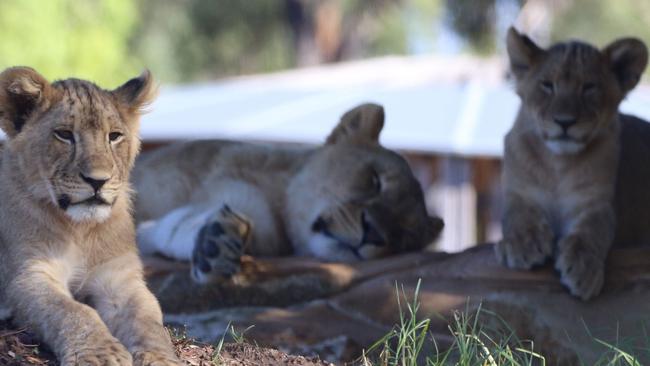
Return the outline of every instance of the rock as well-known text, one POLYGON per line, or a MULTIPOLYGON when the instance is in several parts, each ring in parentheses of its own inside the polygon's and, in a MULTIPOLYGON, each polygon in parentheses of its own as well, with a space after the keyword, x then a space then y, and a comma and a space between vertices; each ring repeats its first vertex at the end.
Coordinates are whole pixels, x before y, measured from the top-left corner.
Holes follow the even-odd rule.
MULTIPOLYGON (((648 340, 643 328, 650 315, 650 249, 620 249, 613 251, 608 262, 606 284, 602 295, 589 302, 583 302, 569 295, 550 266, 530 271, 509 270, 496 263, 491 245, 481 245, 461 253, 451 254, 426 252, 409 254, 378 260, 349 264, 328 264, 302 258, 246 260, 244 273, 233 281, 204 287, 192 285, 184 266, 166 267, 159 262, 148 261, 152 288, 159 298, 170 322, 187 326, 188 334, 210 342, 220 339, 229 322, 241 331, 252 326, 243 336, 248 340, 292 353, 319 355, 330 361, 349 361, 359 356, 361 351, 386 334, 399 319, 396 285, 410 297, 421 279, 419 316, 432 318, 431 330, 440 347, 451 343, 448 325, 453 313, 458 310, 474 313, 479 307, 496 312, 513 329, 520 339, 534 339, 535 350, 545 355, 549 364, 575 364, 579 359, 586 364, 593 364, 607 349, 595 339, 615 344, 621 340, 643 342, 648 340)), ((482 318, 486 326, 496 324, 496 317, 482 318)))

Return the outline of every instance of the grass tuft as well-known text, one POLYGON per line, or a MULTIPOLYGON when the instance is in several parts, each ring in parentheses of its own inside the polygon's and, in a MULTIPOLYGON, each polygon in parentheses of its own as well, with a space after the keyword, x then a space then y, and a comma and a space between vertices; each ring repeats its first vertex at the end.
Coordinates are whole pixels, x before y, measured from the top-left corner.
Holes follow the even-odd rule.
MULTIPOLYGON (((453 311, 448 328, 452 344, 443 351, 429 330, 431 323, 429 318, 420 319, 417 314, 420 307, 419 298, 421 281, 417 282, 412 301, 408 302, 405 288, 396 286, 396 293, 399 312, 399 322, 394 328, 365 351, 357 363, 363 366, 441 366, 445 365, 464 366, 521 366, 546 365, 546 357, 536 351, 532 341, 520 340, 506 321, 497 314, 485 309, 480 304, 476 310, 469 310, 469 303, 463 311, 453 311)), ((585 326, 588 334, 593 340, 604 348, 602 355, 593 366, 643 366, 636 354, 644 354, 650 357, 650 338, 646 332, 644 346, 639 347, 636 339, 622 339, 617 336, 617 341, 613 344, 594 337, 585 326)))
POLYGON ((407 299, 406 292, 403 287, 399 289, 396 284, 397 301, 400 314, 400 321, 393 329, 369 348, 362 356, 360 362, 364 366, 416 366, 421 365, 434 366, 449 365, 468 366, 472 365, 493 366, 529 366, 546 364, 544 357, 534 351, 533 342, 519 341, 506 323, 495 314, 480 307, 473 313, 468 310, 454 312, 448 328, 453 341, 450 347, 443 352, 429 331, 430 319, 418 319, 420 281, 417 282, 412 302, 408 302, 402 299, 407 299), (484 317, 492 317, 498 321, 501 330, 497 331, 482 327, 484 317), (433 355, 422 355, 426 340, 432 341, 433 355))

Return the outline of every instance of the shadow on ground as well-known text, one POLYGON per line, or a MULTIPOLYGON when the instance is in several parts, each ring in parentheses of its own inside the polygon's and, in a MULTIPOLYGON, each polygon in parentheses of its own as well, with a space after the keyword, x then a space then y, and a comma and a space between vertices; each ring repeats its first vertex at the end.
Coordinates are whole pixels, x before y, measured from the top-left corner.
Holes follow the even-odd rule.
POLYGON ((160 300, 169 323, 186 326, 188 334, 208 342, 215 342, 222 336, 228 324, 232 324, 249 341, 295 354, 314 355, 336 363, 353 360, 366 348, 387 333, 399 319, 399 310, 396 298, 396 284, 403 287, 408 296, 412 296, 418 280, 422 279, 419 316, 432 318, 431 330, 440 347, 448 346, 452 340, 449 333, 448 322, 455 309, 472 312, 480 306, 495 312, 523 339, 535 340, 535 350, 546 356, 548 364, 574 364, 579 361, 592 365, 607 349, 595 339, 618 345, 623 337, 631 348, 647 346, 646 322, 650 319, 650 249, 615 250, 610 256, 604 293, 590 302, 583 302, 568 295, 550 266, 530 271, 517 271, 504 268, 495 262, 492 245, 481 245, 465 252, 456 254, 432 253, 415 253, 384 259, 351 264, 325 264, 303 258, 288 258, 268 260, 245 260, 243 274, 232 281, 208 286, 198 286, 191 283, 188 269, 183 265, 151 258, 148 262, 150 285, 160 300))

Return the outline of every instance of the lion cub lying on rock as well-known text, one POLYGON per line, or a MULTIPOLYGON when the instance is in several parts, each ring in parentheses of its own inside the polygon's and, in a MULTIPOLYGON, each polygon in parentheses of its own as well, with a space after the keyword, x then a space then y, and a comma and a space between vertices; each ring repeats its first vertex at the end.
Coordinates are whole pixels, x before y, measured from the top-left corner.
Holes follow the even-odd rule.
POLYGON ((142 268, 135 245, 135 230, 130 212, 129 173, 139 149, 138 128, 140 111, 151 99, 152 81, 148 72, 112 91, 106 91, 87 81, 70 79, 50 83, 30 67, 9 68, 0 74, 0 126, 7 136, 2 155, 0 174, 0 299, 9 306, 18 325, 29 327, 54 351, 62 365, 180 365, 173 351, 168 334, 163 327, 160 306, 143 281, 142 268))
POLYGON ((506 42, 517 92, 523 101, 516 121, 506 138, 503 182, 505 190, 505 210, 503 218, 503 239, 496 247, 497 258, 510 267, 527 269, 553 258, 562 282, 572 294, 586 300, 596 296, 603 286, 605 260, 612 244, 621 245, 650 244, 650 125, 640 119, 618 113, 619 105, 627 93, 636 86, 646 66, 648 56, 646 46, 640 41, 632 38, 620 39, 600 50, 578 41, 557 44, 547 49, 541 49, 528 38, 511 28, 506 42))
POLYGON ((136 216, 139 220, 157 220, 139 225, 138 236, 139 244, 145 252, 159 252, 173 258, 192 261, 192 276, 199 284, 230 276, 240 271, 240 255, 278 256, 292 253, 316 257, 328 261, 357 261, 393 253, 420 249, 437 237, 443 226, 442 219, 428 217, 421 188, 403 157, 379 145, 379 136, 384 124, 384 112, 381 106, 366 103, 346 113, 323 146, 315 148, 272 146, 222 141, 199 141, 170 145, 142 157, 134 171, 133 181, 137 191, 136 216))

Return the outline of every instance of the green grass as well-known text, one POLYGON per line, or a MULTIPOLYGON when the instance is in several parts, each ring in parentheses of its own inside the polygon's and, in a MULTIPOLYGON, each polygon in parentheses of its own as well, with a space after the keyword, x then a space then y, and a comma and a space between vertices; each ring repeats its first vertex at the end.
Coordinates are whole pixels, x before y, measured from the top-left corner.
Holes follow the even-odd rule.
POLYGON ((218 342, 214 346, 214 351, 212 357, 212 363, 216 366, 222 365, 221 354, 227 335, 231 338, 233 342, 238 344, 246 342, 244 335, 247 332, 255 326, 253 324, 240 332, 236 330, 232 324, 228 323, 226 330, 218 342))
MULTIPOLYGON (((218 343, 215 345, 214 350, 212 357, 212 363, 216 366, 218 366, 222 364, 221 354, 225 340, 226 336, 226 335, 225 331, 218 343)), ((228 324, 227 329, 232 325, 228 324)))
POLYGON ((637 356, 633 355, 631 350, 634 350, 636 354, 645 354, 646 356, 650 356, 650 338, 647 334, 645 324, 642 325, 642 329, 644 333, 645 345, 641 348, 635 348, 634 344, 639 343, 633 338, 626 338, 619 335, 617 329, 617 335, 616 340, 613 344, 592 336, 590 331, 586 324, 584 326, 587 333, 598 345, 602 346, 604 350, 601 356, 594 366, 642 366, 642 365, 637 356))
MULTIPOLYGON (((412 302, 402 300, 407 298, 404 288, 400 289, 396 286, 397 299, 400 319, 393 329, 369 348, 359 360, 360 366, 440 366, 444 365, 465 366, 518 366, 547 365, 547 359, 535 350, 534 342, 519 339, 509 325, 496 314, 480 306, 475 310, 466 309, 454 312, 448 327, 451 345, 442 350, 430 332, 431 321, 427 318, 418 319, 420 282, 417 283, 412 302)), ((624 348, 625 342, 608 343, 592 336, 595 342, 603 347, 603 354, 593 366, 643 366, 638 358, 629 351, 629 344, 624 348)), ((646 343, 646 354, 650 354, 650 337, 646 337, 646 343)), ((586 366, 584 362, 579 363, 586 366)))
MULTIPOLYGON (((355 365, 365 366, 534 366, 552 365, 555 361, 549 360, 536 349, 532 341, 519 339, 510 326, 499 315, 480 306, 472 311, 468 304, 465 309, 453 312, 448 325, 450 340, 444 346, 439 344, 430 332, 431 318, 418 318, 420 288, 421 282, 417 282, 412 301, 408 301, 405 289, 396 286, 396 292, 399 315, 399 321, 393 329, 367 349, 355 365)), ((645 332, 645 343, 639 347, 638 339, 616 337, 615 343, 609 343, 592 335, 585 323, 585 330, 594 343, 602 347, 602 356, 591 366, 643 366, 637 355, 643 354, 650 358, 650 336, 645 332)), ((214 365, 222 365, 220 355, 227 338, 236 343, 246 342, 244 335, 253 326, 237 332, 232 325, 228 324, 226 331, 218 343, 214 345, 214 351, 212 361, 214 365)), ((588 366, 584 361, 579 360, 577 365, 588 366)), ((567 340, 567 345, 570 349, 571 340, 567 340)))

